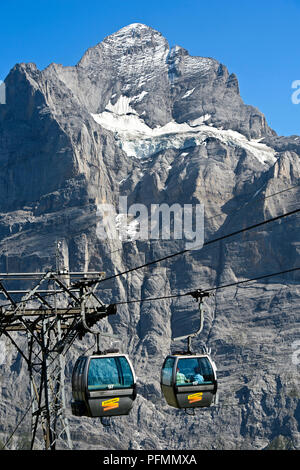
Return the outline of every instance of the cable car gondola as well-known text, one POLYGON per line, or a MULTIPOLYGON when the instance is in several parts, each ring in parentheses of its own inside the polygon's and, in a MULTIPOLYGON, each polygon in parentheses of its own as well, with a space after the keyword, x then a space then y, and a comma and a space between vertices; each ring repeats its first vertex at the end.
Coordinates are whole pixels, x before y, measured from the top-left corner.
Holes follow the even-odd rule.
POLYGON ((200 290, 189 293, 199 302, 200 324, 198 331, 192 334, 176 338, 174 340, 188 339, 188 346, 187 351, 174 353, 166 357, 161 372, 161 390, 168 404, 173 407, 182 409, 201 407, 209 407, 217 401, 217 384, 216 365, 212 360, 208 350, 204 346, 202 354, 196 354, 191 351, 191 337, 198 335, 202 331, 203 325, 203 298, 209 296, 209 294, 200 290))
POLYGON ((133 405, 136 395, 136 377, 131 363, 127 355, 108 351, 105 353, 96 353, 92 355, 80 356, 77 360, 73 370, 72 381, 72 392, 73 400, 71 404, 72 414, 76 416, 99 417, 107 417, 124 415, 128 415, 133 405))
POLYGON ((171 355, 165 359, 161 373, 161 390, 168 404, 173 407, 178 408, 182 408, 209 407, 215 401, 217 389, 216 366, 208 354, 185 354, 180 353, 171 355))

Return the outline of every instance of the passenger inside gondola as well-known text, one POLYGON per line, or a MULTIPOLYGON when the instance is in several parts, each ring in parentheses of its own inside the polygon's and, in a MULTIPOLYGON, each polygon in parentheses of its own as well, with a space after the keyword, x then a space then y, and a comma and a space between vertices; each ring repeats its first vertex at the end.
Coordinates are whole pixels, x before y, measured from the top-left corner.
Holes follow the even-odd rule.
POLYGON ((185 384, 189 382, 189 381, 184 374, 180 372, 179 368, 177 366, 176 377, 176 384, 179 385, 185 384))
POLYGON ((196 367, 194 368, 195 374, 193 378, 193 384, 195 385, 200 384, 204 382, 204 378, 202 374, 201 376, 201 369, 200 367, 196 367))
POLYGON ((186 384, 187 382, 192 385, 207 384, 211 384, 213 381, 213 372, 212 367, 209 361, 206 357, 196 357, 191 358, 183 358, 179 359, 178 364, 178 368, 180 369, 180 373, 185 376, 185 382, 181 381, 179 382, 175 381, 178 386, 186 384))

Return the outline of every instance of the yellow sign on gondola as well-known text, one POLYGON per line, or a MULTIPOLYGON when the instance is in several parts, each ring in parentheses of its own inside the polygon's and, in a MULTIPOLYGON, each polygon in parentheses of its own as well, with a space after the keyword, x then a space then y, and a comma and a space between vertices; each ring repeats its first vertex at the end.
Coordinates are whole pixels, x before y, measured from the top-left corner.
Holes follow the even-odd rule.
POLYGON ((102 401, 102 406, 104 410, 104 411, 108 411, 119 407, 119 398, 113 398, 108 400, 102 401))
POLYGON ((201 393, 197 393, 189 395, 188 394, 188 399, 189 403, 194 403, 202 400, 203 396, 203 392, 199 392, 201 393))

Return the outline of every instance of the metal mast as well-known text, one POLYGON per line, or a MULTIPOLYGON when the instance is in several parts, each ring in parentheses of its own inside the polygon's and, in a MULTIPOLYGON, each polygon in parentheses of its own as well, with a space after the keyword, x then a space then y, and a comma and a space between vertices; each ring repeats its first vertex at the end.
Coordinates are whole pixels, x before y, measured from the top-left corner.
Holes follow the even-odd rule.
POLYGON ((96 323, 103 318, 116 313, 115 306, 104 305, 95 293, 98 284, 104 276, 104 272, 54 272, 50 271, 45 273, 0 273, 0 295, 6 299, 0 309, 0 333, 7 337, 26 363, 28 368, 31 399, 31 448, 55 450, 58 442, 65 448, 72 449, 72 441, 66 408, 65 385, 65 357, 67 352, 76 338, 82 338, 87 331, 96 323), (23 290, 14 290, 6 287, 13 282, 20 281, 27 284, 34 284, 30 288, 23 290))

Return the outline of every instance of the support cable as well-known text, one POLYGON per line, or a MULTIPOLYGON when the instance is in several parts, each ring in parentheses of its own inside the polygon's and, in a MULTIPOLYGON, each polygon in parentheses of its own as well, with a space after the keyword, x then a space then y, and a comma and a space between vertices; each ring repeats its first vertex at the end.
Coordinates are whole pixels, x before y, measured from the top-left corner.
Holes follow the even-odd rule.
MULTIPOLYGON (((274 222, 293 215, 300 212, 300 207, 294 210, 252 225, 225 235, 209 240, 205 242, 201 245, 199 245, 199 249, 209 245, 229 238, 265 225, 269 223, 274 222)), ((110 276, 103 279, 91 280, 86 281, 86 286, 90 286, 101 283, 105 281, 111 280, 121 276, 155 264, 175 257, 195 250, 197 247, 192 249, 185 249, 152 261, 143 264, 119 273, 110 276)), ((43 297, 48 297, 54 295, 53 293, 49 293, 44 295, 43 297)), ((35 292, 33 292, 31 296, 32 297, 27 297, 26 301, 35 296, 35 292)), ((72 296, 77 304, 79 299, 72 295, 72 296)), ((70 290, 64 287, 67 293, 71 295, 70 290)), ((3 308, 11 306, 10 304, 0 306, 3 308)), ((22 304, 25 301, 16 302, 16 305, 22 304)))
MULTIPOLYGON (((205 242, 201 245, 192 249, 185 249, 180 251, 163 257, 143 264, 119 273, 110 276, 100 280, 97 282, 101 283, 105 281, 111 280, 118 277, 140 269, 145 268, 152 265, 192 251, 198 248, 202 248, 209 245, 226 239, 254 229, 265 225, 269 223, 277 221, 284 218, 295 214, 300 212, 300 207, 294 210, 252 225, 247 227, 219 237, 209 240, 205 242)), ((92 280, 88 282, 91 284, 96 282, 92 280)))
POLYGON ((9 437, 3 446, 2 449, 3 451, 6 448, 13 437, 17 430, 24 420, 31 408, 32 404, 33 403, 30 403, 24 414, 17 425, 16 426, 12 433, 11 433, 9 437))
POLYGON ((196 289, 196 290, 183 293, 174 294, 162 296, 147 298, 135 299, 131 299, 124 301, 116 302, 112 305, 119 305, 152 301, 168 299, 181 297, 191 295, 194 297, 197 292, 201 292, 208 293, 214 291, 231 287, 250 282, 252 282, 267 278, 273 277, 284 274, 289 273, 295 272, 300 270, 300 267, 296 267, 290 269, 268 274, 253 278, 235 282, 227 284, 221 285, 215 287, 202 290, 203 289, 196 289))

